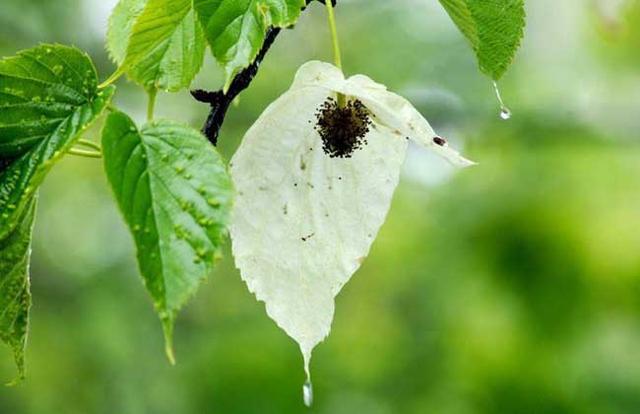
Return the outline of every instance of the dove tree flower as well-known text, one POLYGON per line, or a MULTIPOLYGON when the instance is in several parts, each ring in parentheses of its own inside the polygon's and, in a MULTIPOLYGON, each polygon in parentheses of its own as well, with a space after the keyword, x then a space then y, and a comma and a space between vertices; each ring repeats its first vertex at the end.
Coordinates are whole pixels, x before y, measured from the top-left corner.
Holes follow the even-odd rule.
POLYGON ((290 89, 269 106, 247 133, 231 162, 231 174, 237 193, 230 228, 236 264, 245 282, 258 299, 265 302, 268 315, 300 345, 308 378, 312 351, 329 333, 334 313, 334 299, 365 259, 387 215, 410 141, 436 153, 455 166, 466 167, 473 164, 447 145, 446 140, 438 136, 424 117, 405 99, 363 75, 346 78, 340 69, 328 63, 311 61, 300 68, 290 89))

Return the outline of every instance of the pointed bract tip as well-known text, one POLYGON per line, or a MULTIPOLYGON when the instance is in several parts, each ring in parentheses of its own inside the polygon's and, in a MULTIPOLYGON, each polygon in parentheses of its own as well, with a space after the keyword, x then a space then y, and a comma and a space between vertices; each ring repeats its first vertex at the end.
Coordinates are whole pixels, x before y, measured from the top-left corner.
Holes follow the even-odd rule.
POLYGON ((479 165, 477 162, 464 158, 462 158, 462 162, 459 164, 458 164, 460 168, 466 168, 473 167, 479 165))

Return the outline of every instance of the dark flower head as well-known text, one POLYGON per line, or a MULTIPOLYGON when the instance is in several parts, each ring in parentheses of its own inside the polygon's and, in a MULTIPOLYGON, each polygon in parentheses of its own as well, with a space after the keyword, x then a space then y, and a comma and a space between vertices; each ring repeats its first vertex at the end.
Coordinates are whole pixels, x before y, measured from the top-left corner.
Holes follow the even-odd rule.
POLYGON ((317 121, 315 129, 322 139, 324 152, 332 158, 350 158, 356 150, 360 149, 367 144, 366 137, 372 123, 369 112, 362 102, 358 100, 352 100, 342 107, 333 98, 329 98, 321 105, 316 114, 317 121))

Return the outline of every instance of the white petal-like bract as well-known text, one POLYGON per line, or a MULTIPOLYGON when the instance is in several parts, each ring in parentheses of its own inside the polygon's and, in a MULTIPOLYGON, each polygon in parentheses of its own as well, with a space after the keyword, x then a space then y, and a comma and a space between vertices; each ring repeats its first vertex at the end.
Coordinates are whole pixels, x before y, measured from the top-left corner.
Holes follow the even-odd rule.
POLYGON ((409 139, 433 150, 456 165, 465 166, 473 164, 445 145, 434 143, 436 135, 429 124, 409 102, 361 74, 345 80, 340 70, 327 63, 311 62, 301 67, 290 90, 269 106, 247 133, 231 164, 231 172, 237 193, 230 231, 236 264, 249 288, 258 299, 265 302, 268 315, 300 345, 307 370, 313 348, 328 335, 334 314, 334 298, 365 259, 388 212, 406 154, 409 139), (354 152, 352 158, 330 158, 323 150, 323 142, 315 129, 317 109, 330 97, 335 97, 338 92, 362 102, 371 114, 373 123, 366 137, 367 144, 354 152))

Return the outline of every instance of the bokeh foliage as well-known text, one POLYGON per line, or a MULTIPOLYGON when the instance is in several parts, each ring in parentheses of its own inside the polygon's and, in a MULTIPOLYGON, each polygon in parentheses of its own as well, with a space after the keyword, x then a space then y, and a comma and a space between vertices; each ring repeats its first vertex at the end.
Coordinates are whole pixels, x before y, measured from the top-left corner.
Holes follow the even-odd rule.
MULTIPOLYGON (((475 59, 436 1, 416 8, 414 2, 353 1, 338 8, 347 73, 365 72, 411 99, 442 134, 449 137, 480 165, 453 176, 418 149, 412 152, 389 219, 364 267, 339 296, 333 334, 314 354, 315 413, 631 413, 640 411, 640 185, 637 52, 634 36, 626 35, 618 42, 594 23, 600 18, 589 2, 541 0, 528 2, 529 32, 513 71, 503 81, 503 92, 515 115, 508 123, 499 121, 489 81, 477 72, 475 59)), ((100 162, 68 157, 54 170, 42 189, 34 250, 32 327, 28 352, 28 378, 20 387, 0 389, 0 414, 91 413, 302 413, 300 356, 294 344, 268 318, 241 281, 228 255, 176 323, 177 367, 169 367, 162 352, 163 342, 151 304, 138 280, 132 243, 111 200, 100 162)), ((5 56, 40 42, 71 42, 88 50, 104 74, 113 71, 103 46, 109 2, 82 0, 41 1, 3 0, 0 16, 0 53, 5 56)), ((221 136, 222 150, 228 160, 243 134, 266 105, 286 89, 298 65, 311 58, 331 59, 323 9, 316 6, 307 11, 293 32, 288 30, 275 46, 253 86, 230 113, 221 136)), ((159 113, 199 126, 208 111, 185 94, 160 96, 159 113)), ((118 104, 143 118, 145 96, 132 85, 122 84, 118 104)), ((198 86, 213 88, 222 84, 222 71, 209 62, 197 80, 198 86)), ((0 378, 11 379, 14 372, 9 348, 0 349, 0 378)), ((637 12, 619 20, 638 27, 637 12)))

